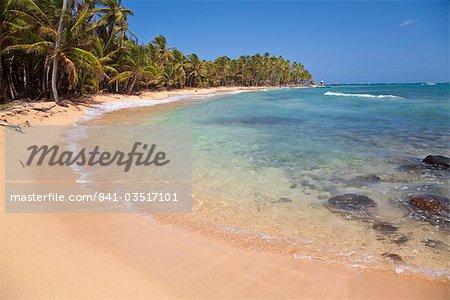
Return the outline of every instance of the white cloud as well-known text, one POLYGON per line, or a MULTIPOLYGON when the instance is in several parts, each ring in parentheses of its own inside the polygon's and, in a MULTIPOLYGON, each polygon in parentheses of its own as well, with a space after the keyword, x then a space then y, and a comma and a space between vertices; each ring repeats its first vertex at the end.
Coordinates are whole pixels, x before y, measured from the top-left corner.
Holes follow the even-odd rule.
POLYGON ((409 19, 404 21, 398 26, 401 27, 402 27, 410 25, 416 21, 412 19, 409 19))

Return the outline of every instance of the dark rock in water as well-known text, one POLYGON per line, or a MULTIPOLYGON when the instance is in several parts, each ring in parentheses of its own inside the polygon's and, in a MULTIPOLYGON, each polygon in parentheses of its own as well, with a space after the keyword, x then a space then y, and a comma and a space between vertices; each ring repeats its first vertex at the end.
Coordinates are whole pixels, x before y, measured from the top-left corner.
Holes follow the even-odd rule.
POLYGON ((357 194, 345 194, 343 195, 335 196, 329 199, 326 205, 331 211, 341 213, 348 216, 363 217, 368 217, 370 214, 370 209, 376 207, 376 202, 366 196, 357 194))
POLYGON ((379 176, 373 175, 369 175, 365 176, 361 176, 357 177, 357 178, 366 182, 373 183, 381 182, 381 178, 379 176))
POLYGON ((414 187, 414 190, 424 194, 432 194, 440 196, 450 195, 450 190, 448 186, 441 185, 437 184, 422 184, 424 185, 419 185, 414 187))
POLYGON ((292 189, 297 187, 297 184, 295 183, 289 186, 291 187, 288 188, 292 188, 292 189))
POLYGON ((429 155, 422 161, 428 164, 432 165, 446 169, 448 169, 450 166, 450 158, 444 156, 438 155, 429 155))
POLYGON ((398 231, 398 227, 394 226, 389 223, 385 222, 377 222, 379 223, 374 223, 372 227, 375 231, 385 234, 390 234, 395 232, 398 231))
POLYGON ((328 201, 328 207, 337 208, 347 210, 357 210, 369 207, 376 207, 376 202, 366 196, 358 194, 343 194, 345 195, 340 195, 332 197, 328 201))
POLYGON ((440 196, 428 194, 424 194, 426 195, 413 196, 410 200, 411 205, 416 209, 426 212, 434 214, 439 214, 440 212, 449 211, 450 199, 440 196))
POLYGON ((428 240, 423 240, 422 242, 425 246, 436 249, 441 250, 446 250, 449 248, 448 245, 443 242, 439 240, 431 239, 426 239, 428 240))
POLYGON ((425 246, 432 248, 439 251, 448 251, 450 254, 450 244, 448 244, 442 241, 434 239, 428 239, 421 242, 424 243, 425 246))
POLYGON ((398 245, 402 245, 408 242, 411 239, 408 236, 402 235, 400 236, 399 236, 391 240, 394 243, 398 245))
POLYGON ((362 176, 357 176, 347 182, 349 186, 361 187, 366 185, 378 183, 382 181, 380 177, 375 175, 360 175, 362 176))
POLYGON ((381 255, 386 259, 391 261, 395 263, 399 263, 404 261, 403 260, 401 256, 397 254, 392 253, 388 253, 386 252, 381 255))
POLYGON ((292 200, 286 197, 281 197, 276 201, 271 202, 274 203, 285 203, 292 202, 292 200))
POLYGON ((301 181, 300 182, 300 183, 302 187, 306 187, 310 189, 317 190, 318 188, 313 184, 312 184, 307 180, 303 180, 301 181))
POLYGON ((430 166, 425 163, 420 159, 416 158, 404 158, 397 163, 393 162, 394 163, 399 165, 398 169, 404 172, 408 172, 421 171, 425 169, 431 169, 431 166, 430 166))
POLYGON ((430 172, 436 176, 448 176, 450 168, 440 165, 431 163, 429 162, 434 160, 427 159, 428 157, 423 160, 415 158, 407 159, 400 162, 398 169, 403 172, 406 172, 412 174, 421 174, 424 172, 430 172))
POLYGON ((408 196, 400 200, 403 205, 409 212, 409 216, 418 219, 429 222, 433 225, 437 225, 443 229, 450 229, 450 199, 445 197, 431 194, 425 194, 419 195, 408 196))

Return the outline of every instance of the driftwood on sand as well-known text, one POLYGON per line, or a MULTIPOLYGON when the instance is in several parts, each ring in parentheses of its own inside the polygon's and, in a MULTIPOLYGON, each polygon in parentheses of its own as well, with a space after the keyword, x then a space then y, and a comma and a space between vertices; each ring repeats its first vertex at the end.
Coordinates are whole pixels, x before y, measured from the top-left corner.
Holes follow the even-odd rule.
POLYGON ((2 121, 0 121, 0 126, 22 133, 24 133, 21 126, 19 125, 12 124, 2 121))

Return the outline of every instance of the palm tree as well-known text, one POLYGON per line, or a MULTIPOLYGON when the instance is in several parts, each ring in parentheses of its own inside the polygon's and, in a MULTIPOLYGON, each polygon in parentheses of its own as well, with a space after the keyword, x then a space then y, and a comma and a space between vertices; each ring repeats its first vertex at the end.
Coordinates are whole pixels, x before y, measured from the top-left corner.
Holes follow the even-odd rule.
POLYGON ((6 101, 20 98, 41 99, 50 97, 59 103, 59 98, 94 93, 102 89, 126 93, 134 93, 144 89, 181 88, 185 87, 238 85, 249 86, 313 83, 312 75, 300 63, 288 61, 282 57, 272 56, 268 53, 242 56, 236 59, 220 57, 213 61, 203 61, 195 54, 185 55, 177 49, 168 47, 164 36, 156 36, 149 45, 139 45, 128 28, 127 17, 133 13, 121 5, 121 0, 6 0, 0 2, 0 97, 6 101))
POLYGON ((122 58, 121 63, 124 66, 125 70, 112 77, 109 82, 111 84, 118 83, 122 84, 124 90, 129 94, 135 93, 135 87, 148 87, 149 84, 155 84, 161 77, 161 75, 150 59, 149 53, 146 47, 137 45, 132 42, 128 42, 127 46, 129 50, 129 54, 122 58))
POLYGON ((118 36, 119 46, 125 41, 126 32, 128 31, 128 26, 127 19, 129 15, 133 15, 133 12, 129 9, 121 6, 121 0, 99 0, 100 4, 104 5, 105 7, 96 8, 95 10, 100 16, 98 23, 99 28, 101 35, 105 37, 106 42, 105 45, 105 49, 109 51, 113 49, 112 44, 115 37, 118 36))
POLYGON ((161 35, 159 35, 152 40, 153 45, 151 44, 150 43, 150 47, 154 46, 155 58, 155 63, 164 71, 165 66, 172 60, 174 59, 173 53, 172 53, 171 49, 167 48, 167 41, 165 37, 161 35))
MULTIPOLYGON (((78 84, 79 74, 82 73, 83 82, 89 82, 94 85, 94 90, 98 84, 97 82, 103 73, 102 66, 98 58, 88 50, 82 48, 89 48, 91 42, 90 33, 81 22, 86 18, 86 14, 78 14, 76 18, 71 18, 69 22, 64 22, 67 28, 66 32, 63 35, 62 26, 58 25, 59 33, 51 28, 44 25, 37 25, 36 29, 37 33, 32 36, 33 43, 23 43, 17 39, 17 44, 9 46, 4 49, 4 53, 11 53, 19 51, 36 60, 35 65, 42 66, 42 71, 40 76, 42 84, 42 94, 45 94, 50 71, 51 69, 51 86, 53 98, 57 103, 59 100, 59 90, 64 88, 69 91, 74 90, 78 87, 80 90, 84 88, 78 84), (61 39, 64 35, 64 41, 61 39), (63 81, 67 83, 62 85, 63 81), (83 26, 83 30, 79 29, 83 26)), ((24 73, 24 81, 26 81, 26 73, 24 73)))
POLYGON ((188 70, 188 86, 192 87, 201 85, 201 81, 205 76, 206 70, 204 64, 199 58, 197 54, 189 54, 188 57, 188 61, 186 65, 186 66, 188 70))
POLYGON ((225 57, 220 57, 215 60, 214 64, 216 67, 218 75, 219 75, 220 85, 224 86, 228 85, 229 79, 231 73, 231 69, 230 58, 223 56, 225 57))
POLYGON ((61 45, 62 33, 64 17, 67 7, 67 0, 63 0, 60 18, 59 21, 54 49, 54 55, 52 71, 52 90, 54 99, 57 103, 60 101, 57 88, 58 62, 61 56, 59 52, 61 45))
POLYGON ((6 98, 6 95, 4 89, 3 69, 2 56, 2 51, 3 47, 2 47, 4 40, 3 31, 3 27, 5 26, 4 22, 6 14, 6 1, 1 1, 0 4, 0 101, 4 101, 2 100, 6 98))

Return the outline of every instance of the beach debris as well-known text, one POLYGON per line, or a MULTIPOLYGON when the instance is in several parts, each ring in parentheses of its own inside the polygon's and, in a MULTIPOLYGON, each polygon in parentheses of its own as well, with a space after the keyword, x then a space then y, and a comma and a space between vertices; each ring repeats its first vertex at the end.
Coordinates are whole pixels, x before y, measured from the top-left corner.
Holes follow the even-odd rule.
POLYGON ((382 255, 385 259, 390 261, 394 263, 398 263, 403 262, 403 258, 399 255, 394 253, 390 253, 384 252, 386 253, 382 253, 382 255))
POLYGON ((32 106, 32 109, 38 111, 42 112, 46 112, 50 110, 56 106, 57 105, 52 105, 48 107, 38 107, 32 106))
POLYGON ((329 199, 326 204, 327 208, 333 212, 343 214, 348 217, 366 218, 371 216, 370 209, 376 207, 377 205, 375 201, 364 195, 358 194, 346 194, 335 196, 329 199))
POLYGON ((450 158, 444 156, 438 155, 428 155, 423 161, 424 163, 435 166, 440 168, 449 169, 450 165, 450 158))
POLYGON ((21 133, 24 133, 20 125, 11 124, 6 122, 0 122, 0 126, 2 126, 13 130, 21 133))

